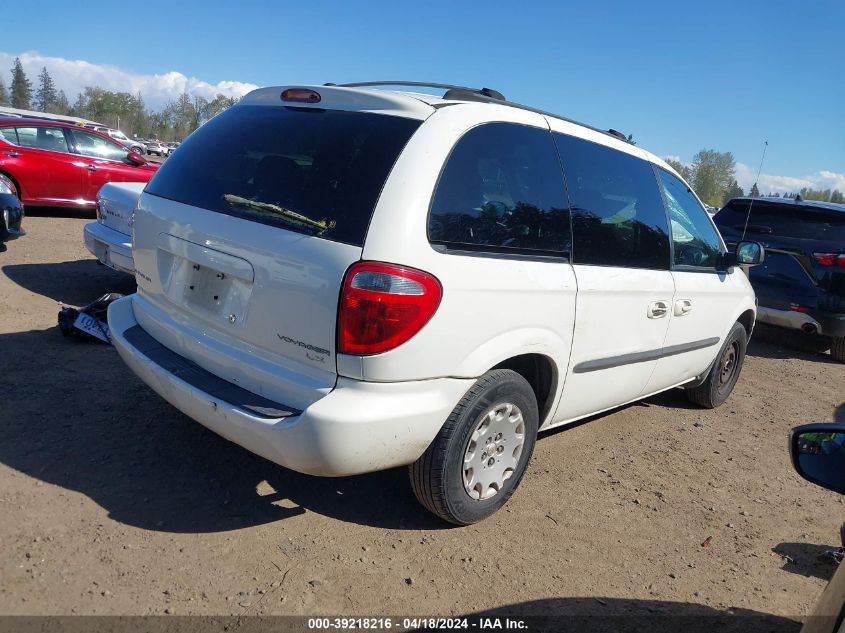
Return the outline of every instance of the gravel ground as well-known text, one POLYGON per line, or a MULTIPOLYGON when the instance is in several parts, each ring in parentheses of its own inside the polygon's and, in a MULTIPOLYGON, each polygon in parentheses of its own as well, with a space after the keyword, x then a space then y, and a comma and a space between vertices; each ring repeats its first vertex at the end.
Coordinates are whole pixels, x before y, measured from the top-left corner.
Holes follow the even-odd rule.
POLYGON ((542 436, 525 480, 506 508, 487 522, 464 528, 449 528, 416 505, 402 469, 353 478, 318 479, 287 471, 224 440, 179 413, 139 382, 109 346, 63 338, 54 324, 61 304, 80 306, 107 292, 133 292, 133 280, 96 264, 82 245, 83 217, 54 214, 26 218, 27 235, 0 254, 0 486, 0 614, 389 614, 536 613, 713 615, 730 609, 739 614, 770 614, 766 630, 793 630, 810 610, 835 568, 816 560, 818 552, 838 544, 843 499, 802 481, 792 470, 785 445, 789 428, 802 422, 845 420, 845 368, 825 355, 791 349, 756 335, 734 395, 720 410, 704 411, 688 404, 677 390, 542 436))

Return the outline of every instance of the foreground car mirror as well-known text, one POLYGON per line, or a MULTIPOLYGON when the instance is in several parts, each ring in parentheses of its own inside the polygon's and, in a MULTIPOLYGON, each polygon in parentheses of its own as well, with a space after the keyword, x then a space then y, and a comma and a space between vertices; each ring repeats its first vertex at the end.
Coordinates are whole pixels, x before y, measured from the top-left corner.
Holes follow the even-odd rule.
POLYGON ((739 265, 743 265, 747 266, 761 264, 765 259, 765 251, 763 246, 759 242, 753 241, 741 241, 736 246, 735 251, 722 254, 721 270, 727 270, 732 267, 739 265))
POLYGON ((790 452, 794 468, 806 480, 825 488, 845 495, 845 424, 810 424, 793 428, 790 437, 790 452))
POLYGON ((145 158, 136 152, 132 151, 127 154, 127 161, 132 164, 137 166, 145 164, 146 162, 145 158))

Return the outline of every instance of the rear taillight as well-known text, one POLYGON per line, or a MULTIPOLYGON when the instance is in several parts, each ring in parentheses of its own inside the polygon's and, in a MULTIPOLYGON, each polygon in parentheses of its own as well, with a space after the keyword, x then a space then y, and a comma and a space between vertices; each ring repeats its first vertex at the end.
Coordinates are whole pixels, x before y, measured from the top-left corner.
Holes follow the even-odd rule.
POLYGON ((407 341, 420 331, 436 312, 442 297, 442 286, 434 276, 422 271, 397 265, 374 262, 358 262, 348 269, 342 286, 339 309, 338 326, 338 352, 357 355, 369 355, 381 353, 392 349, 407 341))
POLYGON ((829 253, 814 253, 814 259, 817 264, 824 267, 830 267, 842 269, 845 269, 845 254, 829 253))
POLYGON ((790 303, 789 306, 791 311, 799 312, 804 313, 808 313, 812 310, 808 307, 804 306, 794 303, 790 303))

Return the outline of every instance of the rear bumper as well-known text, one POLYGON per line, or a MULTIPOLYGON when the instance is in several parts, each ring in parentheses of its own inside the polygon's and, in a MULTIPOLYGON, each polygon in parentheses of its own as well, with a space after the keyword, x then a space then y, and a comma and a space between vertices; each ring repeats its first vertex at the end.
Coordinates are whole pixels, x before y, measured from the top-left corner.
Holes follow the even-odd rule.
MULTIPOLYGON (((191 367, 181 373, 173 370, 173 353, 167 350, 164 357, 154 353, 152 358, 134 345, 130 339, 139 340, 126 332, 139 327, 133 311, 133 295, 110 304, 108 319, 113 342, 122 358, 136 374, 166 400, 185 414, 227 439, 278 464, 303 473, 322 476, 346 476, 411 464, 426 450, 457 403, 476 380, 447 378, 397 383, 370 383, 339 377, 335 389, 300 412, 276 403, 278 409, 288 409, 291 414, 273 418, 274 407, 247 408, 233 404, 220 396, 234 387, 183 359, 191 367), (204 383, 196 378, 197 373, 206 374, 204 383), (218 386, 205 389, 197 386, 213 383, 218 386), (269 417, 255 411, 270 412, 269 417)), ((240 401, 244 394, 232 394, 231 400, 240 401)))
POLYGON ((782 310, 769 307, 759 306, 757 318, 759 322, 789 329, 798 330, 837 338, 845 336, 845 314, 835 313, 818 310, 812 310, 808 312, 803 312, 788 310, 782 310))
POLYGON ((134 275, 134 263, 132 255, 131 240, 130 236, 105 226, 99 222, 95 221, 84 226, 84 240, 87 249, 103 264, 121 272, 134 275))

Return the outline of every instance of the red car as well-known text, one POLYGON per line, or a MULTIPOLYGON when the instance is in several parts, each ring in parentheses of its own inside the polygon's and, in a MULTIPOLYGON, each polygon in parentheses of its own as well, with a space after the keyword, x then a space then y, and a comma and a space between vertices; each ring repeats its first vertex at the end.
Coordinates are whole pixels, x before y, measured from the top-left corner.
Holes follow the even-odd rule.
POLYGON ((147 182, 159 167, 157 163, 146 162, 145 158, 103 134, 71 124, 37 119, 0 118, 0 181, 5 182, 26 206, 95 208, 97 191, 107 182, 147 182))

